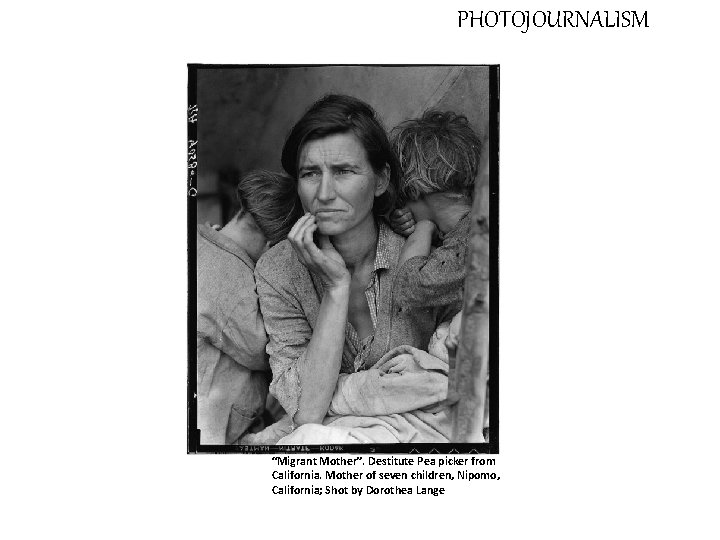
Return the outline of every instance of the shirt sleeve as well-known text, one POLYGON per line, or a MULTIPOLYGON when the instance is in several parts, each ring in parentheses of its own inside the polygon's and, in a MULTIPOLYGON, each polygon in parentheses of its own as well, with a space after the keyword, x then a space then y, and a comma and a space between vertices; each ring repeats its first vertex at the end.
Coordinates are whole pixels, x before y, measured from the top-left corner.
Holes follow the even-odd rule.
POLYGON ((450 307, 450 311, 459 311, 462 306, 464 281, 466 276, 466 254, 469 235, 469 217, 465 216, 458 224, 443 240, 442 244, 431 252, 429 256, 418 256, 407 260, 399 270, 395 286, 394 297, 399 306, 410 308, 427 307, 450 307))
POLYGON ((273 376, 269 391, 279 402, 292 420, 298 409, 301 391, 299 367, 303 363, 307 347, 312 336, 312 330, 303 310, 297 300, 291 293, 279 286, 270 283, 256 268, 256 279, 261 308, 268 336, 267 351, 273 376))

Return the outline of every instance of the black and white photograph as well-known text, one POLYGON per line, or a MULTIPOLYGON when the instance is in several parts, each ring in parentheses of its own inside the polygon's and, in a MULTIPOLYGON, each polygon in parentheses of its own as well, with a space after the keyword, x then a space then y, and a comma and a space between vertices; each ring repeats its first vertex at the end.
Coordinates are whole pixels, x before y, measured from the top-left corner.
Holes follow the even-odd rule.
POLYGON ((94 3, 73 1, 5 3, 0 36, 3 64, 2 105, 3 251, 2 531, 10 539, 209 539, 241 536, 378 538, 607 539, 720 539, 717 515, 719 364, 717 334, 720 293, 718 143, 720 80, 716 73, 720 2, 660 2, 606 9, 587 1, 516 6, 413 1, 94 3))
POLYGON ((188 452, 419 452, 499 452, 497 311, 499 67, 487 65, 282 65, 188 65, 188 452))

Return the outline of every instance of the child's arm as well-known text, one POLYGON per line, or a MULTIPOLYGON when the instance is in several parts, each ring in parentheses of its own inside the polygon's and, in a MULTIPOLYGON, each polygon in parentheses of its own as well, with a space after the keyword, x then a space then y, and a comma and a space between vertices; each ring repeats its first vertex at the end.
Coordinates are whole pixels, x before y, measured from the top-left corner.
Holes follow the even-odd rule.
POLYGON ((401 251, 398 265, 402 266, 405 262, 411 258, 419 256, 429 256, 433 238, 437 233, 437 226, 431 221, 427 220, 423 220, 416 223, 414 227, 414 231, 408 237, 401 251))
POLYGON ((465 216, 444 238, 442 245, 433 250, 429 255, 410 257, 400 262, 394 293, 400 306, 410 308, 447 307, 450 312, 458 312, 462 306, 462 293, 466 272, 465 263, 470 221, 469 216, 465 216))

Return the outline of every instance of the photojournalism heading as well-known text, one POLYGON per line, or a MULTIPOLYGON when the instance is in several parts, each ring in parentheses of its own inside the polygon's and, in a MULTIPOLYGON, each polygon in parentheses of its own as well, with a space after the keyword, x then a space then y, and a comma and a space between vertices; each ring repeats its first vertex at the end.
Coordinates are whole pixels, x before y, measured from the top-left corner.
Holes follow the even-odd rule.
POLYGON ((520 29, 521 33, 527 33, 530 28, 648 28, 648 12, 626 11, 515 11, 508 10, 501 11, 458 11, 458 27, 503 28, 512 27, 520 29))

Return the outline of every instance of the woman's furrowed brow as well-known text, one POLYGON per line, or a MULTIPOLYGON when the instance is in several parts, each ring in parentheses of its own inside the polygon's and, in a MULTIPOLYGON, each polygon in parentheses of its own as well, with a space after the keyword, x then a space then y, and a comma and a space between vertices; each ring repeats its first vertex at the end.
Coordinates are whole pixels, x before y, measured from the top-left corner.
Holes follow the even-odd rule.
MULTIPOLYGON (((334 169, 341 169, 356 168, 360 165, 353 161, 344 159, 336 162, 330 162, 329 166, 334 169)), ((305 164, 301 164, 299 168, 298 167, 298 172, 303 171, 316 171, 321 169, 320 165, 312 163, 305 164)))
POLYGON ((315 164, 303 164, 305 165, 301 165, 298 169, 298 172, 307 171, 315 171, 320 170, 319 166, 315 164))
POLYGON ((349 168, 353 168, 357 167, 357 164, 351 161, 338 161, 340 162, 335 162, 330 165, 334 168, 338 169, 349 168))

